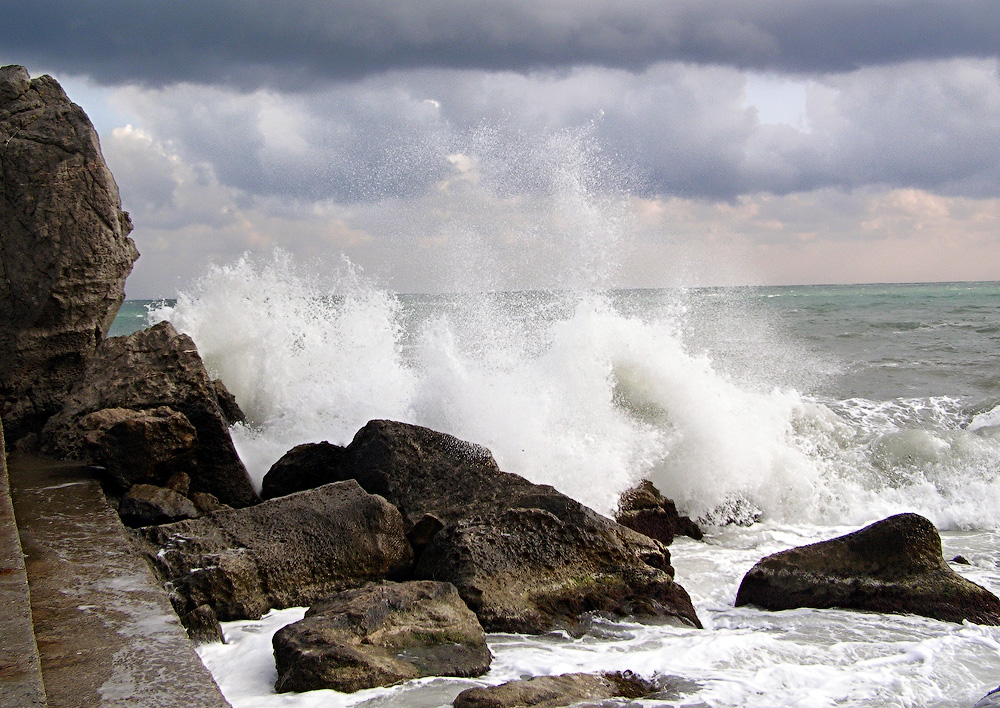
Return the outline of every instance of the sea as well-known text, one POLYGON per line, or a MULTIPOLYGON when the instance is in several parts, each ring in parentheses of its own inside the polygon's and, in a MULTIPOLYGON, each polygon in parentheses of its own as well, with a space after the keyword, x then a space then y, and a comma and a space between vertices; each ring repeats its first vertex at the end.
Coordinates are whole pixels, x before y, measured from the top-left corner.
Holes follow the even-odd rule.
POLYGON ((705 707, 970 707, 1000 683, 1000 628, 941 622, 916 616, 810 609, 770 612, 733 605, 742 576, 767 554, 844 534, 898 512, 918 512, 938 525, 947 558, 958 573, 1000 595, 1000 283, 988 282, 721 288, 594 289, 404 295, 372 284, 343 262, 319 277, 279 253, 212 268, 185 293, 166 301, 125 301, 111 334, 123 334, 164 318, 192 337, 212 374, 222 379, 249 417, 232 431, 239 452, 257 485, 272 463, 295 444, 325 440, 345 445, 370 418, 396 419, 444 431, 491 448, 501 468, 553 486, 604 514, 612 515, 622 491, 647 478, 707 531, 702 542, 680 537, 669 547, 678 582, 690 592, 704 629, 595 619, 586 635, 489 635, 493 668, 480 679, 430 678, 346 695, 327 690, 277 695, 270 638, 278 628, 303 617, 304 607, 273 611, 260 620, 225 623, 226 644, 200 646, 201 657, 235 708, 446 707, 462 689, 535 675, 621 670, 675 683, 676 693, 641 705, 705 707))

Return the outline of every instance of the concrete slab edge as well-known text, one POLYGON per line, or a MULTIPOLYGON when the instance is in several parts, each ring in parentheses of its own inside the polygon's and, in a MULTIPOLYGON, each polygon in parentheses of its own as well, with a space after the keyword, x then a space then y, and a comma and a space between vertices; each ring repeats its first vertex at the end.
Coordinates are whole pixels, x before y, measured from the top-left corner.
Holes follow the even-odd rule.
POLYGON ((0 424, 0 636, 4 637, 0 645, 0 704, 8 708, 33 708, 47 705, 38 651, 33 628, 29 590, 20 540, 11 499, 2 426, 0 424))

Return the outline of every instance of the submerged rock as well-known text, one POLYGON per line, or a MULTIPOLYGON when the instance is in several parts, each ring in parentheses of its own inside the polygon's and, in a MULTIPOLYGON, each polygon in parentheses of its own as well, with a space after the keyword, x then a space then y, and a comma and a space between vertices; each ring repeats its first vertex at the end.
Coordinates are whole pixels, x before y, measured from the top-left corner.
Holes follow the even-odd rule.
POLYGON ((673 501, 663 496, 650 480, 643 480, 640 484, 624 493, 621 498, 615 520, 619 523, 638 532, 669 545, 677 535, 684 535, 700 541, 703 537, 703 533, 695 521, 686 516, 679 514, 673 501))
POLYGON ((148 543, 145 551, 153 567, 172 592, 176 611, 181 617, 203 605, 210 606, 219 620, 256 619, 270 609, 309 605, 334 592, 362 585, 369 581, 401 576, 412 564, 412 551, 406 540, 400 513, 383 499, 365 492, 357 483, 350 481, 328 485, 242 509, 226 509, 195 519, 142 529, 142 536, 148 543))
POLYGON ((758 562, 744 577, 736 598, 736 606, 751 604, 770 610, 781 610, 802 607, 855 609, 887 613, 910 613, 951 622, 969 621, 988 625, 1000 625, 1000 599, 985 589, 959 576, 944 562, 940 538, 932 522, 917 514, 907 513, 891 517, 841 537, 773 554, 758 562))
POLYGON ((231 439, 227 421, 217 398, 217 387, 211 379, 190 336, 178 333, 169 322, 163 322, 128 336, 107 339, 96 352, 59 413, 52 417, 43 429, 43 451, 107 467, 117 485, 126 488, 134 483, 149 482, 161 485, 177 471, 184 471, 191 479, 190 493, 209 493, 228 506, 245 507, 259 501, 231 439))
POLYGON ((351 692, 427 676, 477 677, 487 672, 492 659, 483 630, 475 616, 462 601, 454 587, 447 583, 416 581, 403 583, 374 583, 336 594, 311 607, 303 620, 284 627, 273 636, 273 644, 278 677, 275 687, 278 692, 324 689, 351 692))
POLYGON ((7 66, 0 69, 0 361, 0 412, 11 442, 40 429, 48 417, 60 409, 69 390, 81 377, 93 352, 105 336, 124 298, 124 282, 139 254, 128 235, 133 228, 127 214, 122 211, 117 186, 103 158, 97 134, 83 110, 71 102, 57 82, 47 75, 31 80, 23 66, 7 66))
POLYGON ((370 421, 327 469, 331 476, 356 479, 366 491, 383 496, 402 511, 413 526, 413 537, 423 549, 414 571, 417 578, 451 582, 488 631, 545 632, 557 627, 576 630, 581 614, 595 612, 617 617, 660 618, 701 626, 687 593, 674 580, 668 552, 661 543, 621 526, 547 486, 533 484, 517 475, 501 472, 488 449, 423 427, 388 421, 370 421))
POLYGON ((587 701, 598 701, 616 698, 639 699, 654 695, 661 690, 661 686, 630 673, 607 673, 599 674, 573 673, 554 676, 542 676, 508 682, 500 685, 467 689, 459 694, 453 702, 453 708, 557 708, 587 701))

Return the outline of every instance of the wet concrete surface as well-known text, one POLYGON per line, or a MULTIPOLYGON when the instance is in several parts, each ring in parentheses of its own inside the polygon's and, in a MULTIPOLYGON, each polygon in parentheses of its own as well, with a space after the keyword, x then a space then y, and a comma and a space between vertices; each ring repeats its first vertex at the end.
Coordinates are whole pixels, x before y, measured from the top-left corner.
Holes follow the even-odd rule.
POLYGON ((79 466, 13 455, 8 461, 12 497, 25 559, 34 627, 46 697, 50 708, 129 707, 186 707, 222 708, 228 706, 173 612, 166 595, 143 560, 134 552, 130 539, 89 471, 79 466))
POLYGON ((46 705, 40 665, 32 624, 29 593, 23 557, 8 486, 8 476, 4 452, 2 426, 0 426, 0 706, 7 708, 32 708, 46 705))

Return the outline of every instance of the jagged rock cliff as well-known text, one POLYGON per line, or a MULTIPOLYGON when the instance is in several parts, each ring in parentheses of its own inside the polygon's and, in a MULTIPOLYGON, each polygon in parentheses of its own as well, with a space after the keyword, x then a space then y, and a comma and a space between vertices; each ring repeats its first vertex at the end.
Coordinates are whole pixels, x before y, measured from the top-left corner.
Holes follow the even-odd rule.
POLYGON ((61 408, 65 394, 83 372, 87 361, 105 335, 124 298, 124 283, 139 253, 128 235, 133 227, 127 214, 122 211, 117 186, 102 156, 98 136, 83 110, 71 101, 55 80, 46 75, 32 80, 23 66, 0 67, 0 411, 10 442, 39 429, 48 417, 61 408))

